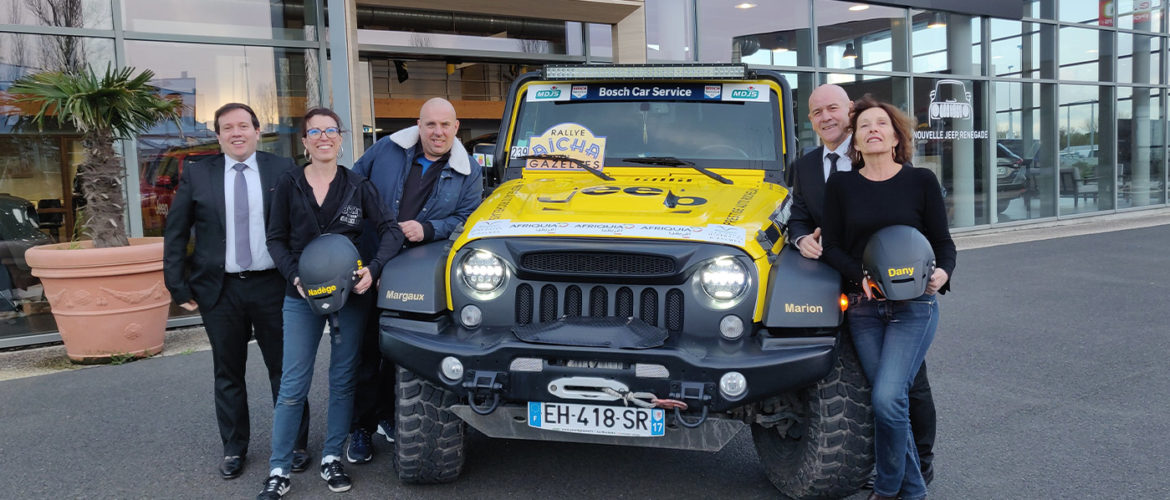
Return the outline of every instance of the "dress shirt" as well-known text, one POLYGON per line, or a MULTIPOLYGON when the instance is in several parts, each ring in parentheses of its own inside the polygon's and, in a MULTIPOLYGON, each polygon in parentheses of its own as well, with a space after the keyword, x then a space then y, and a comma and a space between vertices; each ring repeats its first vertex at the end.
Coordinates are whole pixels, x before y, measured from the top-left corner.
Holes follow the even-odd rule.
POLYGON ((851 142, 851 135, 847 135, 844 141, 834 150, 830 150, 826 147, 822 147, 822 156, 824 177, 827 180, 830 174, 831 168, 831 163, 827 155, 831 153, 836 153, 840 156, 837 161, 837 169, 839 172, 850 171, 852 166, 850 157, 848 156, 848 152, 851 142))
POLYGON ((225 261, 225 272, 232 273, 273 269, 275 265, 267 249, 263 202, 263 192, 258 168, 257 157, 255 153, 242 162, 238 162, 224 154, 225 168, 224 178, 226 238, 225 261), (248 190, 249 234, 249 247, 251 248, 252 264, 249 269, 243 269, 237 264, 235 247, 234 197, 236 171, 233 167, 238 163, 243 163, 248 166, 243 171, 248 190))

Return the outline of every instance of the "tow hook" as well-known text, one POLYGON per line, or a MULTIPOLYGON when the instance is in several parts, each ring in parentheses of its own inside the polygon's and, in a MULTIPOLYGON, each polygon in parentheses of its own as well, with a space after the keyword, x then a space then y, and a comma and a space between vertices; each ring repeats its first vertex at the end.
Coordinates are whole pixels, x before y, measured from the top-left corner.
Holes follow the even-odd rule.
POLYGON ((490 371, 475 371, 469 380, 464 381, 462 385, 468 392, 468 406, 476 413, 480 415, 490 415, 500 404, 500 394, 502 390, 505 373, 490 371), (483 397, 484 402, 482 406, 476 402, 479 396, 483 397))
POLYGON ((701 406, 702 410, 699 418, 696 422, 692 423, 686 420, 682 415, 679 407, 674 407, 674 416, 676 421, 681 425, 688 428, 696 428, 703 424, 708 416, 708 404, 712 398, 707 392, 707 385, 703 383, 683 382, 671 384, 672 391, 669 398, 680 400, 689 404, 687 406, 701 406))

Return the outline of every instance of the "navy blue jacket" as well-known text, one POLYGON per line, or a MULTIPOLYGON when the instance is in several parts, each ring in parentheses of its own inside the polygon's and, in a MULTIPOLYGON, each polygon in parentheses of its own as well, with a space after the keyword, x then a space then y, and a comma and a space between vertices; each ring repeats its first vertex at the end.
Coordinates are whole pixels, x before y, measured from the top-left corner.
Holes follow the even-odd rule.
MULTIPOLYGON (((443 168, 428 199, 420 211, 416 220, 425 226, 429 224, 433 230, 432 240, 447 239, 482 202, 483 190, 482 172, 477 162, 473 161, 461 144, 456 140, 450 152, 450 158, 443 168)), ((397 221, 406 176, 420 148, 418 127, 414 126, 397 132, 388 137, 381 139, 368 149, 355 164, 354 171, 370 180, 378 190, 387 216, 391 219, 397 221)))

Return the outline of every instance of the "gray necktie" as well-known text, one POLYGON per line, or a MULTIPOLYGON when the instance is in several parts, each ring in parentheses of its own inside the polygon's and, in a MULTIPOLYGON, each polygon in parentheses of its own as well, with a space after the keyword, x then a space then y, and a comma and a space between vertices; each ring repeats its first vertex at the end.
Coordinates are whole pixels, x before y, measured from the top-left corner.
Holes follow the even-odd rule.
POLYGON ((830 176, 834 173, 838 172, 837 160, 838 160, 840 156, 836 152, 832 152, 825 156, 830 160, 830 167, 829 174, 830 176))
POLYGON ((236 261, 242 270, 248 270, 252 263, 252 259, 249 240, 250 229, 249 224, 249 200, 247 182, 243 172, 247 165, 243 163, 237 163, 232 167, 237 171, 234 183, 234 225, 235 239, 236 261))

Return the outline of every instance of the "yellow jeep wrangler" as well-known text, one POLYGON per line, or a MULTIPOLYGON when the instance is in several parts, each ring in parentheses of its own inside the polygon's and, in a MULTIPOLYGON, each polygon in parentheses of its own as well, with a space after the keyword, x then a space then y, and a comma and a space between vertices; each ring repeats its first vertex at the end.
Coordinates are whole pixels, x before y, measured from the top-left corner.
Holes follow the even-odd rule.
POLYGON ((493 159, 504 181, 488 196, 455 239, 409 249, 386 265, 380 288, 380 345, 384 356, 398 365, 395 466, 401 481, 416 483, 452 482, 462 471, 465 424, 490 437, 717 451, 748 426, 768 477, 783 494, 796 498, 845 496, 861 488, 872 468, 872 426, 868 387, 848 338, 839 330, 845 309, 838 272, 783 245, 789 200, 782 173, 796 156, 790 87, 780 74, 739 65, 615 65, 611 66, 550 66, 518 78, 511 88, 493 159))

